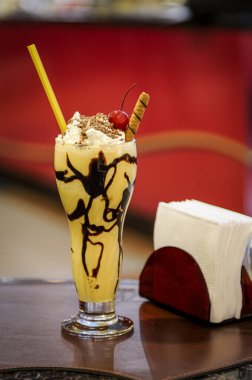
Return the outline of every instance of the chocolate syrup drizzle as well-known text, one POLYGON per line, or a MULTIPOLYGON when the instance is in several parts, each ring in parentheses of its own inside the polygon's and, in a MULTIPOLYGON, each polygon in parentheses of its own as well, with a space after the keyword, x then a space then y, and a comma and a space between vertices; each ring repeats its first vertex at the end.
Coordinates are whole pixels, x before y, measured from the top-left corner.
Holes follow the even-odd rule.
MULTIPOLYGON (((89 165, 89 171, 87 176, 84 175, 74 167, 70 160, 68 153, 67 156, 67 165, 73 174, 69 174, 69 170, 59 171, 55 171, 56 179, 65 183, 73 182, 75 180, 79 180, 90 197, 87 205, 82 198, 78 200, 76 209, 72 213, 67 215, 70 221, 76 220, 83 216, 84 221, 82 225, 83 242, 82 249, 82 262, 86 275, 90 278, 90 274, 87 267, 85 253, 86 253, 87 243, 100 247, 100 253, 96 267, 92 269, 91 277, 96 279, 98 275, 105 245, 101 242, 92 242, 91 237, 100 235, 104 232, 109 232, 118 225, 118 242, 119 246, 118 275, 115 291, 119 280, 119 274, 121 257, 123 253, 121 242, 122 232, 124 217, 129 199, 133 189, 135 181, 131 183, 126 172, 123 173, 128 185, 123 191, 121 200, 116 208, 110 208, 110 202, 107 193, 115 178, 118 164, 123 161, 130 164, 137 164, 136 157, 131 156, 127 153, 118 158, 114 159, 110 164, 106 164, 106 158, 103 152, 99 151, 98 158, 93 158, 89 165), (105 206, 103 213, 103 221, 113 224, 108 228, 102 225, 91 224, 89 220, 89 211, 91 210, 93 201, 97 196, 102 196, 105 206), (110 169, 113 171, 111 176, 105 187, 106 176, 110 169)), ((97 284, 96 288, 100 287, 97 284)))

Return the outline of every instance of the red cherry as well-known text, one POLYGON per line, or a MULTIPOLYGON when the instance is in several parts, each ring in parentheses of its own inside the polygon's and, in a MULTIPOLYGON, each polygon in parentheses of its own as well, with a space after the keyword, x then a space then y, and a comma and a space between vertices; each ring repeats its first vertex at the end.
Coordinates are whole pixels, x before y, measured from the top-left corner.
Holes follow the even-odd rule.
POLYGON ((115 129, 119 129, 125 131, 127 127, 129 122, 129 118, 126 112, 125 112, 121 110, 117 110, 112 112, 108 115, 108 119, 110 123, 112 123, 115 129))

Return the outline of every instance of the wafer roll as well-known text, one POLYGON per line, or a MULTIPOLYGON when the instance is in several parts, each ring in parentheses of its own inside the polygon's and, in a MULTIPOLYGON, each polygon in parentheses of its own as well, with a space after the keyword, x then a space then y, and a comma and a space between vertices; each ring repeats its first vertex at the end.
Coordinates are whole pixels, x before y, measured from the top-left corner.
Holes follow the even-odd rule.
POLYGON ((143 92, 144 93, 141 93, 134 108, 133 112, 130 118, 128 127, 127 127, 125 135, 125 140, 128 142, 134 139, 136 133, 138 129, 140 123, 142 119, 147 106, 149 102, 150 97, 147 93, 143 92))

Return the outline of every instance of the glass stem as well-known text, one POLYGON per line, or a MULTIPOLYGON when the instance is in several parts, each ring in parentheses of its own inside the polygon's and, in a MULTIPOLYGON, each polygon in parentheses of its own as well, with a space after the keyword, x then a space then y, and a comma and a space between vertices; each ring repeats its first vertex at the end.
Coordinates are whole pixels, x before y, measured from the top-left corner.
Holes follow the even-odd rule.
POLYGON ((117 323, 118 319, 115 313, 115 305, 114 301, 104 302, 83 302, 79 301, 79 307, 78 322, 83 325, 91 327, 108 326, 117 323))

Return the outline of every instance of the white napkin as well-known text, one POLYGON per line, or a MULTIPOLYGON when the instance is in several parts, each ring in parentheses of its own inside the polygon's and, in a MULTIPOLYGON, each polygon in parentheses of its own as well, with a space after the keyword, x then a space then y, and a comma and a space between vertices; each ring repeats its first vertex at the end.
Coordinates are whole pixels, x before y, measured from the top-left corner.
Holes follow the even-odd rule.
POLYGON ((252 237, 252 218, 229 210, 194 200, 188 200, 180 202, 159 203, 156 216, 154 230, 154 249, 156 250, 165 246, 172 246, 182 249, 191 255, 197 262, 201 269, 207 285, 211 304, 210 321, 214 323, 218 323, 230 318, 240 318, 242 303, 241 274, 241 268, 243 264, 249 273, 251 272, 249 266, 251 265, 249 245, 252 237))

